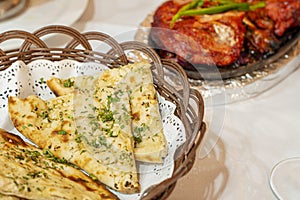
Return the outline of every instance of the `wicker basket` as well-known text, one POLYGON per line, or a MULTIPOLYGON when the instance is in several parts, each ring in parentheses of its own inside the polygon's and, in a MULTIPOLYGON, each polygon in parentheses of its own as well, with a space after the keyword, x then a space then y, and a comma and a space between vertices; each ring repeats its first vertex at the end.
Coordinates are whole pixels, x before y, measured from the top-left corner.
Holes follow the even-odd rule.
POLYGON ((69 27, 63 26, 46 26, 32 33, 18 30, 8 31, 1 34, 0 35, 0 70, 4 70, 17 60, 21 60, 25 63, 40 59, 46 59, 52 61, 57 61, 67 59, 75 60, 81 62, 93 62, 105 65, 112 68, 127 64, 135 61, 128 57, 126 52, 131 51, 139 52, 147 56, 150 60, 152 64, 152 71, 156 88, 159 93, 168 100, 176 104, 177 108, 175 113, 181 120, 185 127, 187 141, 177 149, 175 156, 174 170, 171 178, 149 188, 142 195, 142 199, 166 199, 173 190, 178 179, 185 175, 192 168, 195 158, 196 150, 202 140, 205 133, 205 123, 203 122, 204 108, 204 102, 199 92, 189 87, 189 83, 186 75, 182 68, 176 63, 166 60, 161 60, 154 50, 142 43, 134 41, 119 43, 111 37, 101 32, 93 32, 81 33, 69 27), (40 37, 53 33, 71 36, 72 39, 68 42, 64 48, 50 48, 40 37), (20 39, 24 40, 19 48, 4 51, 1 48, 1 43, 13 39, 20 39), (106 52, 100 52, 93 50, 92 41, 102 42, 109 45, 110 49, 106 52), (175 77, 180 81, 181 85, 175 85, 170 79, 175 77))

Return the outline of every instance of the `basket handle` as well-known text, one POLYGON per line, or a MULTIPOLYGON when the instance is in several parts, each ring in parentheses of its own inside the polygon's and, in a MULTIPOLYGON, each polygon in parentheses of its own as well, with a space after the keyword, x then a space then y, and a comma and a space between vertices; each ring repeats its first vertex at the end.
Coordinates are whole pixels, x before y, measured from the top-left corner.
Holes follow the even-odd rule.
POLYGON ((4 51, 1 49, 0 50, 0 56, 5 56, 6 55, 4 51))
POLYGON ((24 39, 26 43, 30 44, 31 45, 33 44, 37 46, 42 48, 46 48, 48 46, 45 43, 36 36, 31 34, 31 33, 25 31, 17 30, 10 30, 12 31, 7 31, 3 33, 0 34, 0 43, 1 43, 8 40, 13 39, 24 39))
MULTIPOLYGON (((33 44, 41 48, 46 48, 47 46, 44 42, 34 35, 28 32, 19 30, 10 30, 12 31, 7 31, 3 33, 0 34, 0 44, 5 41, 13 39, 23 39, 24 41, 25 42, 31 45, 33 44)), ((0 49, 1 61, 1 65, 3 65, 4 66, 0 68, 0 70, 3 70, 9 67, 10 65, 11 59, 10 61, 10 56, 0 49)), ((16 60, 23 60, 24 56, 21 52, 21 49, 17 49, 18 53, 17 52, 16 60)))
MULTIPOLYGON (((46 26, 38 30, 31 34, 39 38, 48 34, 55 33, 55 34, 59 33, 63 34, 68 35, 75 39, 87 50, 92 50, 92 48, 88 41, 86 40, 84 36, 82 36, 80 32, 72 28, 66 26, 60 25, 49 25, 51 26, 46 26)), ((31 44, 25 41, 20 48, 20 51, 26 51, 30 48, 31 44)))
MULTIPOLYGON (((111 51, 114 51, 114 53, 118 58, 123 65, 129 64, 126 56, 122 48, 116 40, 112 37, 104 33, 100 32, 90 31, 92 32, 86 32, 81 34, 86 38, 86 40, 90 41, 92 40, 99 41, 103 42, 107 44, 111 47, 111 51)), ((66 48, 76 49, 75 48, 81 43, 76 39, 71 40, 66 46, 66 48)), ((93 50, 96 51, 96 49, 93 50)))

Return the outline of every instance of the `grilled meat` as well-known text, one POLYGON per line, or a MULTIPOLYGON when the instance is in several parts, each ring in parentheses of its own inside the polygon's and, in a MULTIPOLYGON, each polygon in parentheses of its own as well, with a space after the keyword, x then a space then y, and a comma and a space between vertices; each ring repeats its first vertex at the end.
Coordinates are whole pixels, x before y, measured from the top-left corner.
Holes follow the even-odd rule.
MULTIPOLYGON (((237 11, 230 11, 218 14, 189 16, 182 16, 170 29, 170 23, 172 18, 184 4, 172 0, 164 3, 159 7, 154 14, 152 26, 149 36, 150 42, 162 57, 176 57, 180 62, 185 61, 184 67, 189 69, 199 65, 217 65, 218 67, 237 66, 253 62, 274 53, 284 42, 284 35, 291 30, 299 31, 300 21, 300 0, 267 0, 265 7, 250 11, 245 12, 237 11), (190 62, 193 66, 185 64, 190 62)), ((217 2, 205 1, 202 7, 209 7, 217 2)), ((241 0, 238 2, 247 2, 252 4, 257 2, 250 0, 241 0)))
POLYGON ((207 15, 192 17, 185 17, 176 23, 172 30, 169 29, 171 19, 181 7, 173 3, 173 1, 168 1, 161 6, 154 15, 153 27, 158 27, 164 29, 152 29, 150 38, 159 46, 163 49, 173 52, 177 55, 193 63, 217 64, 217 65, 222 66, 230 64, 239 57, 243 42, 244 35, 246 30, 242 23, 244 13, 240 12, 230 12, 218 15, 207 15))
POLYGON ((300 1, 298 0, 267 0, 267 4, 265 9, 267 14, 274 22, 274 33, 279 36, 283 36, 286 31, 291 28, 295 28, 298 27, 299 29, 300 21, 300 1))

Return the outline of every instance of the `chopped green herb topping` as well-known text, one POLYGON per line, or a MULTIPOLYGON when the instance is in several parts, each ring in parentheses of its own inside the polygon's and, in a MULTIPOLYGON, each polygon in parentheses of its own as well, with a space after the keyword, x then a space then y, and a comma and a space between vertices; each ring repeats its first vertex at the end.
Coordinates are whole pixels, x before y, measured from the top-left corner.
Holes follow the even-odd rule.
POLYGON ((48 159, 54 162, 62 164, 67 164, 65 165, 71 166, 75 168, 77 168, 77 166, 69 162, 64 158, 60 159, 61 158, 58 158, 51 153, 50 150, 46 149, 43 151, 43 155, 48 159))
POLYGON ((142 141, 142 139, 140 135, 138 136, 133 136, 135 142, 137 143, 141 143, 142 141))
POLYGON ((48 111, 43 111, 43 112, 39 114, 39 117, 44 118, 42 119, 48 118, 48 114, 49 116, 48 111))
POLYGON ((107 108, 103 108, 99 110, 98 118, 99 118, 104 122, 112 121, 114 120, 113 116, 113 112, 107 108))
POLYGON ((74 81, 70 80, 72 79, 68 79, 63 81, 63 86, 67 88, 69 88, 73 86, 74 86, 74 81))
POLYGON ((67 132, 63 130, 60 130, 56 132, 58 133, 56 134, 65 135, 67 134, 67 132))
POLYGON ((46 82, 42 76, 40 79, 41 84, 47 83, 46 82))

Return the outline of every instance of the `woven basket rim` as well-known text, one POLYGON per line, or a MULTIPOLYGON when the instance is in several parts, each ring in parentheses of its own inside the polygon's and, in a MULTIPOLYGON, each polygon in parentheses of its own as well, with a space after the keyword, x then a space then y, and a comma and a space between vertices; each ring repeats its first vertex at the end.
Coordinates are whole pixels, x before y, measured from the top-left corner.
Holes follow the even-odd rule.
POLYGON ((182 68, 176 63, 172 61, 161 59, 152 48, 143 43, 135 41, 131 41, 120 43, 110 36, 104 33, 95 31, 82 33, 70 27, 59 25, 51 25, 39 29, 31 33, 20 30, 12 30, 0 34, 0 71, 9 68, 16 60, 21 60, 26 64, 35 60, 44 59, 52 61, 57 61, 67 59, 75 60, 81 62, 92 62, 104 64, 111 68, 122 66, 132 62, 126 55, 125 51, 139 51, 148 56, 151 60, 154 83, 157 90, 163 97, 175 103, 177 107, 176 114, 182 121, 186 129, 187 141, 180 147, 176 150, 176 158, 172 177, 150 188, 142 195, 142 199, 166 199, 172 191, 178 179, 185 175, 191 168, 194 163, 196 151, 203 139, 206 131, 206 127, 204 121, 204 101, 199 91, 191 88, 186 74, 182 68), (63 48, 50 47, 42 40, 42 36, 52 33, 70 35, 72 39, 63 48), (17 49, 1 50, 1 43, 12 39, 23 39, 24 41, 17 49), (166 79, 168 69, 177 74, 182 84, 182 88, 177 88, 169 83, 166 79), (111 47, 108 52, 102 52, 94 51, 91 42, 92 40, 100 41, 105 43, 111 47))

